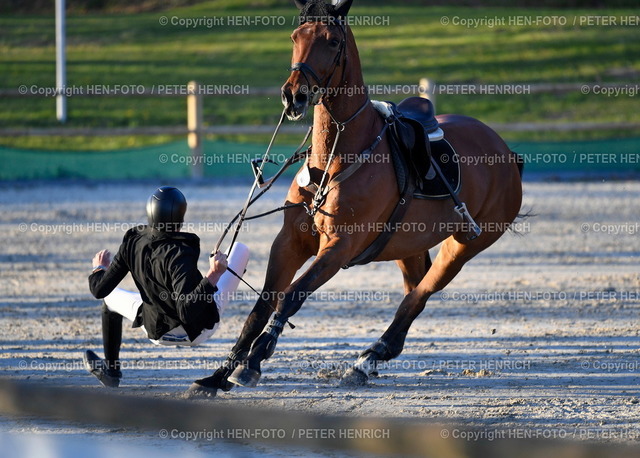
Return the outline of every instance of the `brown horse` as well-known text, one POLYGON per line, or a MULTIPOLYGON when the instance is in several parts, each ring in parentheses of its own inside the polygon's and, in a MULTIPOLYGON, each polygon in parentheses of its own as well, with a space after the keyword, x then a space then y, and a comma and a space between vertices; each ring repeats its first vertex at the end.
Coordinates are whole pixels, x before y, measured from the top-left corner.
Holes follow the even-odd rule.
MULTIPOLYGON (((400 200, 388 139, 383 130, 385 121, 370 103, 364 83, 355 39, 345 19, 353 0, 343 0, 332 6, 320 0, 294 1, 300 9, 301 24, 293 33, 292 74, 282 88, 282 97, 289 120, 301 120, 310 106, 314 106, 312 149, 306 161, 312 185, 306 186, 306 179, 292 181, 286 200, 288 204, 305 202, 312 211, 299 206, 286 211, 283 225, 271 248, 263 293, 245 322, 241 335, 224 365, 210 377, 195 382, 191 389, 215 393, 215 389, 229 390, 234 384, 253 388, 259 380, 261 362, 271 356, 285 323, 299 310, 307 297, 323 285, 374 241, 379 233, 369 230, 371 223, 386 223, 400 200), (374 145, 370 158, 343 180, 331 181, 358 160, 358 155, 374 145), (297 270, 313 255, 316 260, 292 283, 297 270), (382 133, 383 139, 376 144, 374 139, 382 133), (326 192, 317 194, 318 187, 326 192)), ((468 230, 450 199, 428 200, 406 199, 402 228, 429 227, 430 231, 398 230, 374 261, 396 261, 403 275, 405 295, 392 323, 377 342, 364 352, 353 367, 342 378, 349 383, 364 384, 379 362, 397 357, 402 351, 408 330, 431 296, 444 288, 470 259, 494 243, 515 219, 521 206, 522 189, 521 172, 512 152, 494 131, 476 119, 455 115, 437 116, 446 138, 460 155, 462 186, 459 195, 480 227, 487 227, 479 237, 469 241, 468 230), (442 242, 441 248, 432 263, 428 250, 442 242)))

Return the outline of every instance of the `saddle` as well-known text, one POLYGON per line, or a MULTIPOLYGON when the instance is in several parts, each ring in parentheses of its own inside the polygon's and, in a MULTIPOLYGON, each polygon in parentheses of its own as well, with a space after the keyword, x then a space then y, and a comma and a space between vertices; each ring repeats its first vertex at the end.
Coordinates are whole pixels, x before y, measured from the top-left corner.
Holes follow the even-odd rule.
MULTIPOLYGON (((406 156, 407 163, 413 165, 416 176, 423 176, 422 171, 426 172, 430 165, 430 155, 429 134, 439 130, 437 121, 434 116, 434 109, 430 100, 418 97, 410 97, 396 105, 390 102, 373 102, 376 108, 385 119, 394 121, 390 124, 391 141, 394 146, 406 156)), ((403 188, 399 182, 399 188, 403 188)))
POLYGON ((396 105, 390 102, 372 102, 376 110, 383 116, 389 128, 389 138, 391 153, 391 159, 394 165, 400 198, 388 221, 391 229, 383 231, 364 251, 349 262, 344 268, 370 262, 380 254, 395 232, 394 224, 402 220, 406 212, 408 199, 412 197, 422 199, 438 199, 451 197, 446 185, 435 171, 435 167, 444 172, 445 178, 455 194, 458 192, 460 183, 459 162, 451 145, 446 141, 435 117, 432 103, 427 98, 411 97, 396 105), (437 156, 432 159, 432 149, 437 156), (447 164, 451 167, 442 167, 447 164))
POLYGON ((419 123, 427 134, 435 132, 438 128, 438 122, 435 117, 433 104, 430 100, 422 97, 410 97, 398 103, 397 109, 405 119, 419 123))
POLYGON ((399 191, 406 189, 406 183, 411 180, 415 182, 415 189, 412 196, 421 199, 441 199, 450 197, 447 187, 437 175, 432 164, 432 158, 443 173, 450 187, 457 193, 460 187, 460 169, 457 154, 453 148, 444 137, 444 132, 440 128, 434 114, 433 104, 430 100, 420 97, 409 97, 396 105, 390 102, 373 102, 375 107, 385 119, 392 122, 390 130, 390 140, 392 155, 399 191))

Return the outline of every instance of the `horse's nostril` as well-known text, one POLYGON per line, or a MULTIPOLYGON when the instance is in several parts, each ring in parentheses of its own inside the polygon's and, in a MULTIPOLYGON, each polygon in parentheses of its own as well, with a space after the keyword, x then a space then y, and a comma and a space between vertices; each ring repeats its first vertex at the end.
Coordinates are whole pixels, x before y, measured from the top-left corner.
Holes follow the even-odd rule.
POLYGON ((298 92, 295 96, 295 102, 298 104, 302 104, 306 103, 308 99, 307 94, 302 92, 298 92))
POLYGON ((293 97, 291 91, 287 89, 283 89, 281 92, 281 98, 283 102, 283 103, 288 104, 292 101, 293 97))

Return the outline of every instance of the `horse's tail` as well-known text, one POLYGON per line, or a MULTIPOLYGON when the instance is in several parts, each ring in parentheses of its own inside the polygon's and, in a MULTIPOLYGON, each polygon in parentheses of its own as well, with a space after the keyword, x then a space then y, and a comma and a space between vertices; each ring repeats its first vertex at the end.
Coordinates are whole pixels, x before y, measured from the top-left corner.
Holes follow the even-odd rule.
POLYGON ((511 152, 515 157, 520 177, 521 179, 523 175, 524 165, 525 165, 524 158, 520 155, 512 151, 511 152))
MULTIPOLYGON (((531 217, 537 216, 531 209, 524 211, 523 209, 517 214, 515 222, 521 222, 531 217)), ((523 156, 519 155, 518 153, 511 151, 515 158, 519 173, 521 179, 522 179, 524 168, 525 162, 523 156)), ((520 231, 512 226, 510 229, 512 233, 519 235, 524 235, 524 231, 520 231)))

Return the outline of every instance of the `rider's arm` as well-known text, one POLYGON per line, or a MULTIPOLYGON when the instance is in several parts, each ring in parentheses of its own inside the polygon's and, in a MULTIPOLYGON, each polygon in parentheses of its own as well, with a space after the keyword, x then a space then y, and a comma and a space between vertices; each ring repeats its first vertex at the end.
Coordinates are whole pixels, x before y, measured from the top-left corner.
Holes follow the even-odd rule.
POLYGON ((121 246, 117 254, 114 257, 112 262, 110 259, 110 254, 107 249, 97 253, 93 261, 93 271, 89 277, 89 287, 92 295, 98 299, 102 299, 111 293, 124 278, 128 272, 128 268, 123 261, 121 253, 123 246, 121 246))

